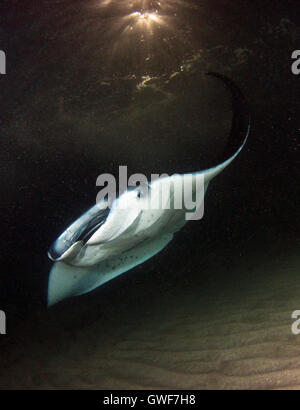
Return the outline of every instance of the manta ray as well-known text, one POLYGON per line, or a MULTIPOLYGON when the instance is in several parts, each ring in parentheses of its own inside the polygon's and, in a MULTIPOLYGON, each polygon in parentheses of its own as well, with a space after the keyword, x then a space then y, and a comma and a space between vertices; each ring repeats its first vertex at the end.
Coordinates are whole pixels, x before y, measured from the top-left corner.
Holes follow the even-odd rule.
POLYGON ((110 207, 103 206, 103 202, 97 203, 76 220, 57 238, 48 251, 48 256, 54 263, 50 272, 48 286, 48 307, 64 299, 88 293, 101 285, 141 264, 165 248, 173 238, 174 234, 182 228, 188 221, 186 209, 178 209, 174 206, 164 206, 163 201, 170 203, 183 181, 190 181, 192 190, 196 189, 196 179, 200 176, 203 183, 203 198, 210 181, 231 163, 245 145, 250 129, 250 117, 244 96, 232 80, 220 74, 211 72, 207 74, 221 80, 231 93, 233 114, 231 128, 226 146, 216 165, 204 170, 183 174, 176 174, 155 180, 145 190, 138 186, 133 189, 129 189, 116 198, 110 207), (144 205, 159 196, 163 189, 166 194, 159 207, 153 208, 144 205))

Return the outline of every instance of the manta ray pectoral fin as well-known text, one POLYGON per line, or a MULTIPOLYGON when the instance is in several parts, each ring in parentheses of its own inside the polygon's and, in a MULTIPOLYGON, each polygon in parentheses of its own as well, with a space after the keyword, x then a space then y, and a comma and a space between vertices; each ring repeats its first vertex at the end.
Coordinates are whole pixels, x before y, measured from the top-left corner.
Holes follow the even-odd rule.
POLYGON ((173 238, 173 234, 167 233, 153 240, 144 241, 139 245, 132 249, 122 253, 116 257, 109 259, 91 267, 82 267, 72 266, 62 262, 56 262, 52 267, 49 278, 48 293, 48 307, 66 298, 81 295, 89 292, 119 275, 131 269, 147 260, 162 250, 173 238))

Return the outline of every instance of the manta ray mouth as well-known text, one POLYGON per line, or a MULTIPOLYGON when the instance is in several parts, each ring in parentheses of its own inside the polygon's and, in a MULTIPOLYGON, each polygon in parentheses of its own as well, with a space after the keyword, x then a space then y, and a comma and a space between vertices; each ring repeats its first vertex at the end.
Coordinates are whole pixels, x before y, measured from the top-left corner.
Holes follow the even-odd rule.
POLYGON ((107 208, 103 209, 103 203, 100 204, 93 207, 86 212, 65 230, 54 242, 51 246, 48 252, 49 258, 54 261, 60 261, 75 257, 82 247, 90 238, 99 227, 104 224, 111 209, 107 208))

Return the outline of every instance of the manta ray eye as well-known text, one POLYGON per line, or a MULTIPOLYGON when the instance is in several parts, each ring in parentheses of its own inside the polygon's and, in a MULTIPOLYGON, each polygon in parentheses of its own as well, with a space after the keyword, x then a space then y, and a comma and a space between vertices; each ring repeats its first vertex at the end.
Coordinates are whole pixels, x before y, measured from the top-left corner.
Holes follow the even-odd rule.
POLYGON ((139 199, 146 196, 148 194, 149 190, 152 187, 148 184, 140 184, 137 190, 137 198, 139 199))
POLYGON ((137 189, 137 196, 135 196, 139 199, 146 196, 151 188, 150 184, 146 183, 140 183, 137 189))

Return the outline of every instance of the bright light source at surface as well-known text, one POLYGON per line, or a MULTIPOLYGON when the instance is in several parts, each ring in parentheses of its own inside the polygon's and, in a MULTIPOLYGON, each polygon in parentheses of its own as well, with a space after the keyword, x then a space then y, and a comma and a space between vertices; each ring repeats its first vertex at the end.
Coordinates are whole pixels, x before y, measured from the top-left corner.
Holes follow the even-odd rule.
POLYGON ((128 16, 134 18, 133 26, 134 25, 143 25, 145 29, 149 29, 150 27, 149 26, 153 23, 160 25, 166 25, 166 21, 165 23, 163 16, 159 16, 158 11, 152 12, 136 11, 132 13, 128 16))
POLYGON ((143 66, 145 70, 155 66, 155 69, 167 66, 178 60, 180 50, 186 50, 186 45, 191 43, 188 38, 192 36, 189 28, 189 22, 186 11, 188 8, 192 13, 197 6, 194 1, 184 0, 88 0, 90 9, 93 9, 93 20, 98 27, 100 48, 107 50, 106 55, 107 63, 113 60, 121 67, 121 59, 135 68, 143 66))
POLYGON ((91 6, 95 9, 100 9, 105 10, 105 18, 113 18, 120 19, 117 25, 124 26, 129 19, 135 19, 134 25, 136 25, 140 22, 146 21, 148 23, 144 27, 146 30, 153 23, 160 25, 164 25, 174 30, 177 22, 179 27, 177 11, 188 8, 192 9, 196 7, 188 0, 160 0, 162 1, 154 0, 91 0, 91 6), (112 11, 112 14, 106 12, 109 10, 112 11))
MULTIPOLYGON (((121 8, 125 8, 133 10, 146 10, 151 12, 160 8, 161 4, 161 2, 156 0, 93 0, 94 6, 100 8, 98 7, 104 8, 110 6, 121 8)), ((170 0, 165 0, 165 2, 173 2, 170 0)))

